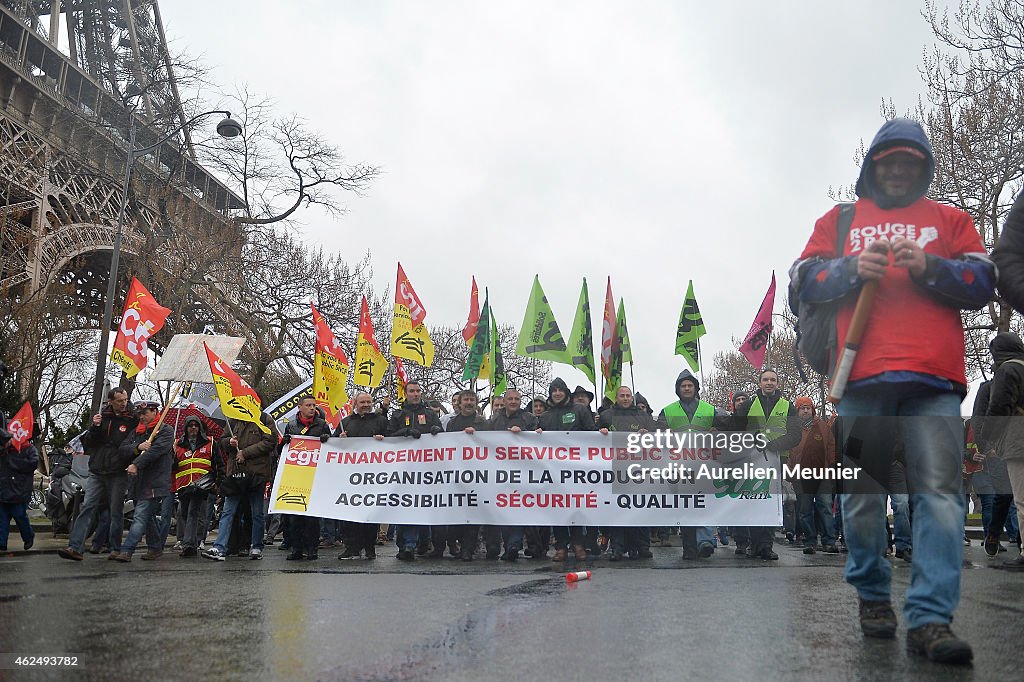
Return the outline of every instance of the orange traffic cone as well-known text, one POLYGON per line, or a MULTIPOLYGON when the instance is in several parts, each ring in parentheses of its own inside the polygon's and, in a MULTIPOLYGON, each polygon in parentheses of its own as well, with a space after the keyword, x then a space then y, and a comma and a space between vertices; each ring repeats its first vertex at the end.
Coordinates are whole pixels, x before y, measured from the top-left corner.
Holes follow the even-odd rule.
POLYGON ((588 570, 584 571, 571 572, 566 574, 566 583, 574 583, 580 581, 589 580, 592 576, 592 572, 588 570))

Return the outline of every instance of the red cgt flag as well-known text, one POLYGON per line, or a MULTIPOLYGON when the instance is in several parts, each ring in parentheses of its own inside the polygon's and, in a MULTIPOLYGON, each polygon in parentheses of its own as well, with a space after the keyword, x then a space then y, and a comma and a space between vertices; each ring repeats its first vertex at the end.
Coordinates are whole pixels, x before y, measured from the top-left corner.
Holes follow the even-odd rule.
POLYGON ((25 403, 8 423, 8 430, 12 435, 11 445, 20 452, 23 446, 30 442, 34 428, 34 417, 30 403, 26 401, 25 403))
POLYGON ((122 366, 125 376, 130 378, 137 374, 147 365, 148 339, 162 329, 170 310, 158 304, 150 293, 137 278, 133 278, 125 304, 111 356, 112 361, 122 366))
POLYGON ((470 305, 467 321, 462 331, 462 335, 467 345, 472 346, 472 341, 476 333, 480 318, 480 310, 478 296, 478 288, 474 275, 472 279, 470 305))
POLYGON ((609 275, 607 282, 606 298, 604 312, 601 353, 601 359, 602 373, 607 381, 611 380, 613 352, 617 349, 618 339, 618 321, 611 288, 609 275))

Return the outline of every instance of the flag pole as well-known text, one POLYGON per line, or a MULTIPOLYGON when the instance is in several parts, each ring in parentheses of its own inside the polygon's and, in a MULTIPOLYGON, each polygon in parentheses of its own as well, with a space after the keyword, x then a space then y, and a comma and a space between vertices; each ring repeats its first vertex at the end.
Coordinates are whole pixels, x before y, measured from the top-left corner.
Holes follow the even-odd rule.
POLYGON ((632 360, 629 364, 631 380, 631 391, 635 394, 635 380, 633 370, 633 364, 632 360))
POLYGON ((530 397, 531 405, 531 412, 532 410, 532 401, 536 395, 536 383, 537 361, 536 357, 532 357, 531 360, 532 369, 531 376, 531 393, 530 397))
POLYGON ((698 367, 700 374, 701 385, 704 386, 705 383, 703 369, 703 365, 701 356, 699 336, 696 340, 697 356, 698 367))
POLYGON ((148 443, 152 444, 154 438, 161 427, 167 415, 172 404, 177 398, 185 382, 179 382, 177 389, 172 395, 170 392, 170 382, 168 382, 168 399, 154 429, 147 440, 148 443))

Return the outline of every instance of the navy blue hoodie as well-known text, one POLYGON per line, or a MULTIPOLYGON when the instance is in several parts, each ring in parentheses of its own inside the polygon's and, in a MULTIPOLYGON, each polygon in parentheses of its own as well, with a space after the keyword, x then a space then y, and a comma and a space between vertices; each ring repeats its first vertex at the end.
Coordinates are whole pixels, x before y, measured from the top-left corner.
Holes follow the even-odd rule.
POLYGON ((872 199, 880 208, 886 209, 909 206, 924 195, 934 178, 935 172, 935 164, 931 145, 924 130, 917 122, 904 118, 896 118, 885 122, 876 134, 865 156, 856 185, 856 193, 859 197, 872 199), (893 198, 881 192, 875 185, 874 170, 875 162, 872 157, 883 150, 900 146, 908 146, 916 148, 925 154, 926 169, 917 188, 903 197, 893 198))

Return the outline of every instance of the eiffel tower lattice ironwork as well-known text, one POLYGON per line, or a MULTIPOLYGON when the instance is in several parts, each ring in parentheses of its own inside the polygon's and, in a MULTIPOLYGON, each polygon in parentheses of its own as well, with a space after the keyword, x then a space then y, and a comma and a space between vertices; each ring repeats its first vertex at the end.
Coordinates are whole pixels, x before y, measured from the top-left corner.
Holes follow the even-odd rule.
POLYGON ((98 325, 107 283, 130 130, 134 124, 137 148, 147 147, 178 127, 183 131, 136 162, 121 249, 130 267, 119 272, 123 282, 140 268, 162 273, 164 290, 153 290, 161 301, 178 309, 183 327, 200 331, 206 326, 243 335, 247 332, 231 311, 237 298, 230 273, 217 271, 229 258, 211 259, 190 271, 182 266, 182 253, 239 253, 243 238, 232 218, 245 209, 242 200, 197 162, 174 72, 157 0, 0 0, 0 294, 19 301, 58 282, 72 289, 71 307, 84 319, 98 325))

